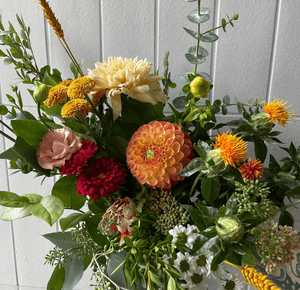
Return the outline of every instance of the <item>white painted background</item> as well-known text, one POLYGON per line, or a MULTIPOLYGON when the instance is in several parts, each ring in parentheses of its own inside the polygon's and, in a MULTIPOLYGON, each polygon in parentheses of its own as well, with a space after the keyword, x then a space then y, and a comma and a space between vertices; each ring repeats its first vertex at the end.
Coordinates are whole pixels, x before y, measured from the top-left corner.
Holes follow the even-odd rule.
MULTIPOLYGON (((211 19, 203 25, 203 31, 220 24, 221 18, 238 13, 240 17, 233 28, 229 26, 226 34, 219 30, 220 40, 212 44, 202 44, 211 53, 207 61, 199 67, 200 71, 207 72, 212 76, 214 87, 210 96, 212 101, 225 95, 236 96, 238 100, 246 102, 250 98, 262 100, 271 100, 274 96, 288 100, 299 120, 300 114, 299 89, 300 61, 299 56, 300 39, 299 35, 300 21, 300 0, 255 0, 239 1, 201 0, 202 6, 212 8, 211 19)), ((63 0, 48 0, 61 24, 67 41, 77 59, 86 59, 89 67, 93 69, 93 62, 107 60, 109 56, 135 57, 146 58, 153 63, 153 68, 163 70, 162 61, 166 50, 170 50, 170 68, 173 80, 181 87, 176 78, 181 73, 193 70, 193 66, 187 62, 184 56, 190 46, 194 46, 196 41, 181 28, 197 29, 186 17, 196 6, 196 2, 189 3, 182 0, 63 0)), ((43 266, 45 254, 52 248, 52 244, 43 238, 42 234, 58 230, 57 226, 50 227, 43 221, 31 217, 11 222, 0 221, 0 290, 37 290, 46 289, 47 282, 53 270, 51 266, 43 266)), ((39 67, 49 64, 61 70, 64 79, 72 76, 68 69, 70 61, 52 30, 48 28, 37 0, 0 0, 0 8, 5 26, 9 20, 18 28, 15 13, 22 14, 26 24, 32 28, 31 38, 39 67)), ((33 179, 33 175, 12 174, 5 162, 0 160, 0 189, 14 192, 18 194, 35 193, 44 195, 50 194, 54 181, 50 179, 40 186, 41 179, 33 179)), ((0 58, 0 102, 7 104, 5 93, 11 94, 10 84, 18 81, 12 66, 5 66, 0 58)), ((300 145, 299 122, 284 128, 280 139, 288 143, 293 140, 296 146, 300 145)), ((27 110, 35 114, 35 105, 24 88, 23 99, 27 110)), ((89 275, 85 275, 76 289, 88 289, 89 275)), ((0 152, 12 146, 0 136, 0 152)), ((300 229, 300 217, 295 208, 296 227, 300 229)), ((282 152, 275 150, 273 154, 280 159, 282 152)), ((172 90, 172 97, 176 97, 180 90, 172 90)), ((224 121, 236 116, 233 111, 224 121)))

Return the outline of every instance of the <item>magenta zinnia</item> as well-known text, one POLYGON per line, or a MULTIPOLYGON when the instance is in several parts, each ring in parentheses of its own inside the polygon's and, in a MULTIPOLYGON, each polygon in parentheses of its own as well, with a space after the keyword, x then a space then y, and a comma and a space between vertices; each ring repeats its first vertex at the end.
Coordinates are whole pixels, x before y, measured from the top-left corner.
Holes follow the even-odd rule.
POLYGON ((137 179, 140 184, 145 184, 153 188, 165 189, 169 189, 171 186, 184 178, 177 175, 189 162, 193 156, 193 148, 190 138, 187 133, 182 132, 180 127, 176 124, 172 124, 164 121, 153 121, 148 124, 141 126, 133 135, 128 145, 126 153, 127 157, 127 163, 133 176, 137 179))
POLYGON ((126 173, 121 163, 117 163, 111 158, 99 158, 87 168, 83 172, 78 175, 76 183, 78 187, 76 192, 84 196, 88 195, 95 201, 97 201, 99 197, 103 197, 111 194, 119 189, 121 185, 125 182, 126 173))
POLYGON ((60 167, 60 171, 62 175, 66 174, 69 177, 71 174, 74 175, 81 172, 83 167, 87 166, 87 162, 94 157, 94 154, 97 149, 97 145, 93 142, 89 141, 84 141, 82 146, 81 149, 72 156, 71 159, 66 161, 64 166, 60 167))

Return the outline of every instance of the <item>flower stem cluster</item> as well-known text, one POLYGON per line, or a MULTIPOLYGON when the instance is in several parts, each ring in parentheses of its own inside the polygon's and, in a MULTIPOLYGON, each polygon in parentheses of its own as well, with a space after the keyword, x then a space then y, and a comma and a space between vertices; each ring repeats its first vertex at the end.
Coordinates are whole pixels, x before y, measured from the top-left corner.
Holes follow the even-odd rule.
POLYGON ((152 190, 146 197, 146 201, 145 206, 146 210, 152 214, 156 215, 158 217, 154 225, 157 231, 165 235, 169 235, 169 230, 173 229, 177 225, 185 225, 189 222, 190 217, 187 211, 181 207, 178 201, 171 195, 171 191, 156 190, 152 190))
POLYGON ((272 274, 278 269, 282 267, 286 264, 291 262, 295 257, 300 248, 300 241, 299 236, 297 231, 293 231, 292 227, 286 226, 278 226, 278 224, 273 221, 257 227, 253 230, 254 234, 262 238, 255 243, 259 254, 263 258, 261 262, 265 265, 267 274, 272 274))
POLYGON ((246 177, 243 184, 236 182, 236 190, 234 194, 236 198, 238 203, 237 208, 239 213, 244 212, 242 211, 247 211, 258 217, 263 217, 269 219, 273 218, 277 214, 278 208, 268 197, 270 193, 269 188, 258 180, 253 180, 249 181, 246 177))
POLYGON ((45 260, 46 260, 44 264, 48 264, 52 266, 57 265, 59 265, 59 267, 63 267, 61 266, 70 260, 71 260, 71 254, 72 256, 71 249, 66 250, 62 250, 56 246, 51 250, 50 250, 49 254, 46 255, 45 260))

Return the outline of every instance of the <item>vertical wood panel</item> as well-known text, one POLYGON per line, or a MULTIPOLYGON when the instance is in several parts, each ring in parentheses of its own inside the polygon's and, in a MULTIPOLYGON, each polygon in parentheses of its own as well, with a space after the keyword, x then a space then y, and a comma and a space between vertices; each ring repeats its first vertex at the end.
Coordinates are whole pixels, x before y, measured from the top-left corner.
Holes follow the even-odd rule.
MULTIPOLYGON (((270 58, 272 47, 276 2, 272 0, 265 1, 244 1, 240 2, 234 1, 220 1, 220 17, 218 24, 227 13, 230 16, 236 13, 239 14, 239 19, 234 22, 235 27, 228 26, 227 33, 219 39, 216 45, 215 66, 213 80, 214 78, 214 87, 212 92, 214 99, 220 98, 222 99, 225 95, 236 96, 239 101, 246 102, 251 98, 262 100, 266 100, 267 86, 269 76, 270 58)), ((220 30, 218 34, 224 34, 220 30)))
MULTIPOLYGON (((44 33, 44 22, 43 15, 41 12, 41 8, 37 1, 25 1, 13 0, 7 1, 1 0, 0 3, 1 4, 0 8, 2 16, 2 20, 5 28, 8 28, 8 20, 12 23, 17 32, 20 33, 20 27, 16 18, 16 14, 23 17, 25 24, 31 28, 31 39, 35 57, 40 68, 46 65, 46 51, 44 33)), ((4 58, 0 58, 0 81, 2 89, 3 103, 9 103, 4 94, 10 94, 14 97, 14 94, 9 86, 19 81, 18 77, 14 69, 14 65, 5 66, 3 63, 4 58)), ((29 93, 28 94, 27 88, 33 89, 32 86, 25 86, 21 83, 20 88, 24 104, 28 106, 36 104, 29 93)))
POLYGON ((103 13, 102 12, 103 18, 103 57, 106 61, 111 55, 116 57, 120 56, 130 58, 134 58, 138 56, 141 59, 147 58, 149 62, 154 62, 154 1, 142 1, 138 0, 124 1, 114 0, 106 1, 102 1, 103 13))

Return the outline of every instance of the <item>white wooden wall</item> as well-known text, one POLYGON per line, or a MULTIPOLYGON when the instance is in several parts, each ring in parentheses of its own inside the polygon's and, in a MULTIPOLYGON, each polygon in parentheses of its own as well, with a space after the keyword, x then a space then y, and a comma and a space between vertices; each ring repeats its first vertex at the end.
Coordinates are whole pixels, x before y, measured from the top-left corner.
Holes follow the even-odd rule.
MULTIPOLYGON (((299 50, 300 45, 299 24, 300 0, 253 0, 241 1, 201 0, 202 7, 208 7, 212 9, 211 19, 203 25, 203 30, 220 24, 221 18, 238 13, 240 17, 233 28, 229 26, 226 34, 219 30, 220 39, 214 45, 202 44, 211 53, 207 61, 198 68, 212 75, 214 86, 210 98, 213 100, 228 95, 246 103, 249 98, 269 100, 275 96, 289 101, 299 120, 300 117, 299 86, 300 67, 299 50)), ((182 0, 63 0, 48 0, 61 24, 67 41, 77 59, 85 59, 89 67, 93 68, 96 61, 107 60, 109 56, 120 56, 130 58, 138 56, 142 59, 146 58, 153 63, 153 68, 163 72, 163 58, 166 50, 170 50, 170 68, 173 79, 180 89, 181 85, 177 80, 177 75, 194 69, 184 56, 190 46, 195 46, 195 40, 183 31, 182 26, 192 29, 196 28, 186 17, 196 6, 196 2, 189 3, 182 0)), ((43 221, 31 217, 11 222, 0 221, 0 290, 38 290, 45 289, 53 268, 49 266, 43 266, 45 254, 52 248, 52 244, 43 238, 42 234, 58 230, 57 226, 50 227, 43 221)), ((23 16, 25 23, 31 27, 33 46, 39 67, 49 64, 61 70, 64 79, 72 76, 68 68, 70 61, 55 35, 46 23, 38 0, 0 0, 0 8, 5 26, 9 20, 18 28, 15 13, 23 16)), ((41 179, 33 179, 33 175, 12 174, 6 163, 0 160, 0 189, 22 194, 29 193, 50 194, 54 181, 50 179, 40 185, 41 179)), ((5 66, 0 58, 0 102, 7 104, 5 93, 11 94, 10 84, 18 81, 12 66, 5 66)), ((299 121, 284 128, 281 139, 288 143, 293 140, 296 146, 300 145, 299 121)), ((29 94, 23 89, 23 99, 27 110, 35 114, 35 106, 29 94)), ((85 275, 76 289, 88 289, 89 275, 85 275)), ((0 135, 0 152, 12 146, 0 135)), ((295 209, 296 227, 300 230, 300 217, 295 209)), ((222 119, 228 120, 237 115, 233 112, 222 119)), ((179 90, 171 91, 172 97, 177 97, 179 90)), ((278 150, 273 154, 279 158, 282 152, 278 150)))

